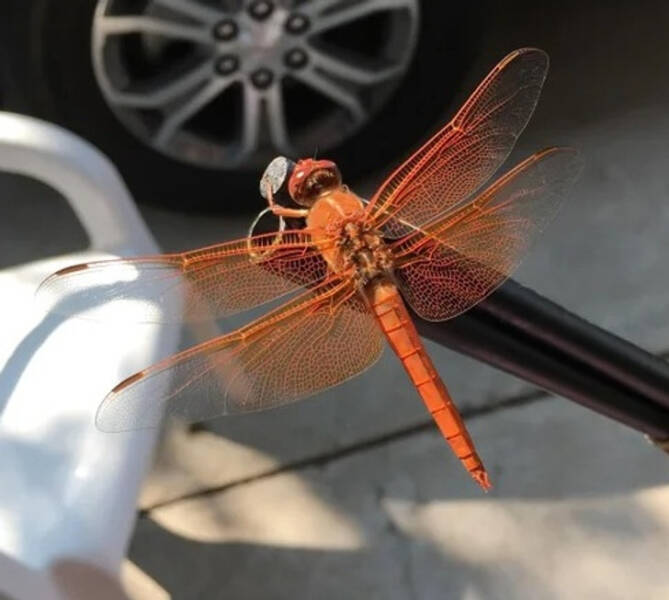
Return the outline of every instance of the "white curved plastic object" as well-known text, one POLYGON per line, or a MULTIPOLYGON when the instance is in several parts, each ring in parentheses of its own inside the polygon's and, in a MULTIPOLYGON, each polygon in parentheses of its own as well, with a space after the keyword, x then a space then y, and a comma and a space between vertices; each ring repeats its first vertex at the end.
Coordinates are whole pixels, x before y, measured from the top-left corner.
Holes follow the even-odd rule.
MULTIPOLYGON (((0 113, 0 170, 31 176, 55 188, 68 200, 92 240, 91 250, 36 262, 0 271, 0 478, 0 594, 16 600, 46 600, 69 597, 63 590, 74 585, 98 585, 116 577, 134 522, 138 492, 155 444, 156 431, 143 431, 112 435, 99 432, 94 425, 95 410, 107 391, 127 375, 174 351, 178 332, 162 330, 156 325, 106 327, 103 313, 97 322, 41 314, 34 309, 33 296, 38 283, 53 270, 76 263, 106 256, 157 252, 156 246, 117 171, 107 158, 90 144, 59 127, 24 116, 0 113)), ((114 306, 99 307, 99 311, 114 310, 114 306)), ((122 310, 133 311, 132 302, 122 310)))

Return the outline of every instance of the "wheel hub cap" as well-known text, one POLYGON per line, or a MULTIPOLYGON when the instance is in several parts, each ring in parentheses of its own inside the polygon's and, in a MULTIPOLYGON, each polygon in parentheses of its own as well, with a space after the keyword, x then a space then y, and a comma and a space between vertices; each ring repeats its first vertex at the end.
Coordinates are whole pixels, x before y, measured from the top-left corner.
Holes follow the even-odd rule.
POLYGON ((148 145, 172 157, 204 167, 236 169, 259 167, 278 152, 291 156, 312 154, 317 146, 322 152, 340 143, 355 132, 386 102, 406 69, 414 51, 418 24, 418 0, 314 0, 310 1, 246 0, 217 4, 198 0, 146 0, 136 12, 128 12, 128 1, 98 0, 93 22, 92 53, 95 75, 106 103, 126 127, 148 145), (361 42, 378 39, 379 43, 369 51, 361 42))

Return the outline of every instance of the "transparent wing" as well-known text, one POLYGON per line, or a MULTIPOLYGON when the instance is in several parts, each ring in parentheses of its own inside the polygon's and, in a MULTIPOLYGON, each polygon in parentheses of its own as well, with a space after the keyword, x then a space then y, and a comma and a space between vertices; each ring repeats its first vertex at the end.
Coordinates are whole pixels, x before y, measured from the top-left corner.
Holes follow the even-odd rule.
POLYGON ((418 314, 425 319, 439 321, 451 318, 469 309, 487 296, 505 280, 519 264, 539 234, 554 216, 568 191, 580 173, 582 162, 576 151, 564 148, 551 148, 531 156, 492 185, 472 202, 445 218, 438 219, 424 227, 424 233, 417 232, 395 243, 393 248, 398 264, 396 275, 406 299, 418 314))
POLYGON ((290 403, 342 382, 360 373, 376 361, 383 348, 381 333, 365 302, 359 297, 351 281, 334 277, 260 319, 239 330, 176 355, 125 380, 110 393, 99 408, 96 423, 102 431, 118 431, 158 426, 164 414, 177 416, 190 421, 198 421, 223 415, 255 411, 290 403))
POLYGON ((183 253, 94 262, 69 267, 55 273, 44 281, 38 291, 38 301, 48 311, 68 315, 81 314, 90 309, 111 301, 129 301, 135 304, 132 311, 117 310, 112 313, 121 320, 130 313, 135 322, 193 322, 230 315, 262 304, 282 295, 310 286, 324 279, 327 273, 327 266, 321 255, 321 248, 315 247, 308 232, 301 230, 260 235, 183 253))
POLYGON ((367 213, 394 238, 409 233, 408 225, 420 227, 465 200, 485 183, 506 159, 534 111, 548 68, 548 56, 541 50, 529 48, 515 51, 502 60, 486 77, 451 121, 390 175, 370 201, 367 213))

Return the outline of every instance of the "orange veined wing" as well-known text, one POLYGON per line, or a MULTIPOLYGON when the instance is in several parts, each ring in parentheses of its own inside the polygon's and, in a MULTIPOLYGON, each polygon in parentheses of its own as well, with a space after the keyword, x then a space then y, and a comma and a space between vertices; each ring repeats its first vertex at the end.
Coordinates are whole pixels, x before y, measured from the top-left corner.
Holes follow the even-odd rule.
POLYGON ((96 424, 102 431, 119 431, 158 426, 164 414, 181 417, 192 422, 224 415, 260 410, 293 402, 340 383, 360 373, 376 361, 383 348, 382 335, 367 305, 359 295, 351 279, 333 275, 329 279, 247 326, 171 357, 127 379, 111 391, 98 410, 96 424))
POLYGON ((390 237, 399 237, 410 232, 408 226, 420 227, 462 202, 482 186, 506 159, 534 111, 548 68, 548 56, 541 50, 529 48, 515 51, 502 60, 486 77, 452 120, 391 174, 371 199, 367 209, 368 215, 390 237))
POLYGON ((406 300, 422 318, 439 321, 454 317, 472 307, 501 285, 521 261, 538 235, 554 216, 568 191, 580 173, 582 162, 577 151, 566 148, 551 148, 534 154, 494 183, 472 202, 444 217, 437 219, 423 228, 423 232, 417 232, 395 243, 393 247, 397 262, 396 275, 406 300))
POLYGON ((221 317, 252 308, 294 291, 314 285, 327 277, 327 266, 320 252, 328 243, 314 244, 308 231, 298 230, 256 236, 183 253, 101 261, 68 267, 53 274, 43 282, 38 291, 39 299, 46 310, 65 315, 85 315, 86 310, 111 301, 127 300, 136 303, 132 311, 114 311, 122 319, 129 313, 135 322, 193 322, 221 317))

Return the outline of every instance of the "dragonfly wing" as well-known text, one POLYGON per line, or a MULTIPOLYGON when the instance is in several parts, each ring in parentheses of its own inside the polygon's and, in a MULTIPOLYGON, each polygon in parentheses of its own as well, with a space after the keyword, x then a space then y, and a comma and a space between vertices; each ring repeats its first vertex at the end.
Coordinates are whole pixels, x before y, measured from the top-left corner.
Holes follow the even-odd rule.
POLYGON ((90 309, 108 302, 126 301, 135 303, 132 311, 117 310, 112 313, 122 319, 129 313, 135 322, 193 322, 222 317, 260 305, 282 295, 310 286, 324 279, 327 274, 327 267, 318 248, 314 247, 308 231, 297 231, 260 235, 183 253, 93 262, 66 268, 53 274, 43 282, 38 291, 38 300, 47 311, 67 315, 83 315, 90 309))
POLYGON ((465 200, 485 183, 506 159, 534 111, 548 68, 548 57, 542 50, 527 48, 512 52, 494 68, 477 88, 453 119, 389 176, 370 201, 368 212, 379 227, 394 217, 385 227, 393 238, 410 233, 407 225, 420 227, 465 200))
POLYGON ((164 414, 177 416, 193 422, 228 414, 250 412, 288 404, 340 383, 360 373, 376 361, 383 348, 382 335, 370 311, 350 281, 332 277, 321 285, 298 296, 283 306, 241 329, 185 351, 125 380, 108 395, 98 411, 96 424, 102 431, 118 431, 158 426, 164 414))
POLYGON ((395 243, 394 249, 398 265, 396 273, 406 299, 418 314, 425 319, 439 321, 451 318, 469 309, 494 291, 516 268, 539 234, 551 220, 580 172, 582 164, 579 154, 573 150, 565 148, 551 148, 531 156, 492 185, 472 202, 447 217, 438 219, 424 227, 424 233, 419 232, 395 243))

